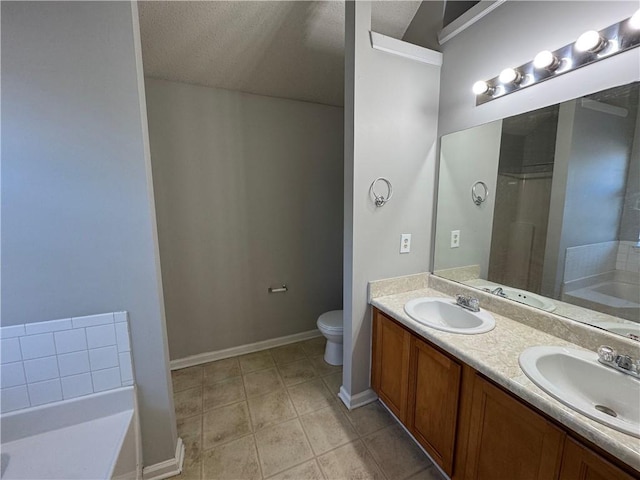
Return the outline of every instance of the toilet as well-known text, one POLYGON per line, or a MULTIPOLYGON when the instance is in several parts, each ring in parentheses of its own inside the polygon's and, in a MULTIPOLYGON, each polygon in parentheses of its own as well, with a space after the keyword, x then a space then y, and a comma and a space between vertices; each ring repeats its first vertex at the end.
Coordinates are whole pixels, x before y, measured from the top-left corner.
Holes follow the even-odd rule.
POLYGON ((335 310, 321 314, 317 321, 317 327, 327 340, 324 357, 324 360, 331 365, 343 365, 343 310, 335 310))

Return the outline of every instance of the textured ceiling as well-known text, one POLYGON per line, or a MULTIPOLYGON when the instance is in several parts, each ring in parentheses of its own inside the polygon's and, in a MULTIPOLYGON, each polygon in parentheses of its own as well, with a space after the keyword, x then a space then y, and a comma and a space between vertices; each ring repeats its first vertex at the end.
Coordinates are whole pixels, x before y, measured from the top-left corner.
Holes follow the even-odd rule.
MULTIPOLYGON (((139 2, 139 11, 145 76, 278 97, 335 105, 343 105, 344 61, 344 1, 215 1, 201 2, 181 1, 139 2)), ((396 38, 402 38, 421 1, 381 1, 373 3, 372 30, 396 38)))

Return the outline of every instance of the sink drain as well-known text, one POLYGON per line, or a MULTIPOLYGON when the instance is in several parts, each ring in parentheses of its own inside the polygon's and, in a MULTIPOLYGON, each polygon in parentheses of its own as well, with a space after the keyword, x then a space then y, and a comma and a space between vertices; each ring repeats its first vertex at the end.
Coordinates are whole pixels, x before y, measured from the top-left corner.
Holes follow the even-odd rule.
POLYGON ((595 405, 595 409, 603 413, 604 413, 613 417, 617 417, 617 413, 615 411, 608 407, 601 405, 595 405))

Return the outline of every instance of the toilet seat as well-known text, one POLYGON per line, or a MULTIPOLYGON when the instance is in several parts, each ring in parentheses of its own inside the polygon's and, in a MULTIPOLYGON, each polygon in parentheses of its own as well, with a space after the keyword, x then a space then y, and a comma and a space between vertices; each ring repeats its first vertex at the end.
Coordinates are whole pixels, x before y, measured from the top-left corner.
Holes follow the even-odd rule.
POLYGON ((343 310, 335 310, 333 311, 325 312, 318 318, 317 323, 318 327, 322 330, 324 330, 330 333, 335 332, 343 332, 343 310))

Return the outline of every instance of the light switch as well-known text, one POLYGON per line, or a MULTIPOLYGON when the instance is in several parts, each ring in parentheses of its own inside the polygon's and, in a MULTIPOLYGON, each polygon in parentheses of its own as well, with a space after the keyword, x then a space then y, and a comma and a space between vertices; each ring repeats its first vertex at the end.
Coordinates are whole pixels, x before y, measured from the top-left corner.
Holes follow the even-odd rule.
POLYGON ((411 234, 401 234, 401 238, 400 253, 410 253, 411 243, 411 234))

